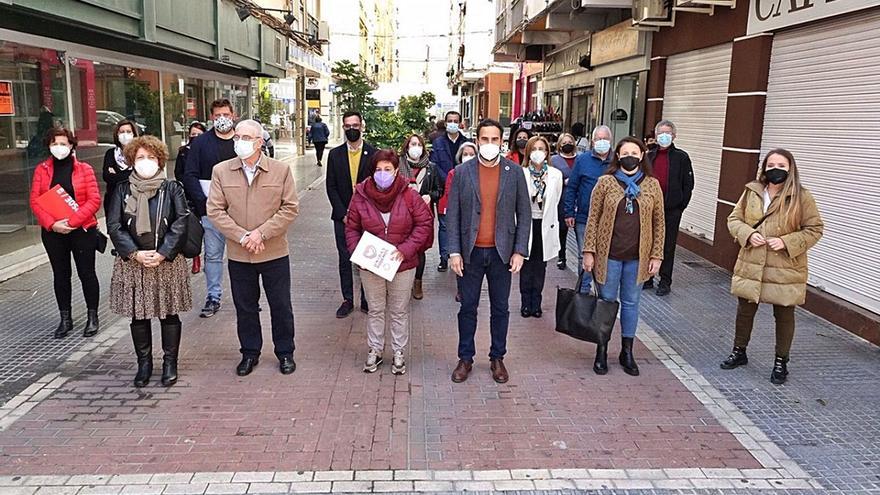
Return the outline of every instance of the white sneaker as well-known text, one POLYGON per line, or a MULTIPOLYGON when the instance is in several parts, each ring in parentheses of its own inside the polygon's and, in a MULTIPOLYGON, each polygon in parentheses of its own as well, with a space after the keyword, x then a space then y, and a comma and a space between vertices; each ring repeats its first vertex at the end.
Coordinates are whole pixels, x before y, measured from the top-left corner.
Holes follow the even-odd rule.
POLYGON ((382 354, 372 349, 370 349, 368 353, 366 361, 364 366, 363 371, 367 373, 373 373, 377 371, 379 365, 381 365, 383 361, 382 354))
POLYGON ((403 375, 406 371, 406 365, 405 363, 404 352, 401 350, 394 352, 392 368, 392 373, 396 375, 403 375))

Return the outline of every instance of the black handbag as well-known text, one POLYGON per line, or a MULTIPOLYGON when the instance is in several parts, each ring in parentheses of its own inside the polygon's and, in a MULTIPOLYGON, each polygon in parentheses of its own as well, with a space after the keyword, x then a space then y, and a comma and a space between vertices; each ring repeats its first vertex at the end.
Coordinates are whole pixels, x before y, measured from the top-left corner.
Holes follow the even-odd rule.
POLYGON ((96 228, 96 251, 103 254, 106 250, 108 242, 108 238, 106 234, 104 234, 101 230, 96 228))
POLYGON ((556 316, 556 331, 570 336, 576 339, 597 344, 608 344, 616 320, 620 302, 603 300, 597 295, 579 292, 584 274, 580 275, 575 289, 557 287, 556 316))
POLYGON ((180 252, 185 258, 194 258, 200 255, 204 236, 204 228, 201 223, 199 216, 190 211, 187 215, 186 234, 180 252))

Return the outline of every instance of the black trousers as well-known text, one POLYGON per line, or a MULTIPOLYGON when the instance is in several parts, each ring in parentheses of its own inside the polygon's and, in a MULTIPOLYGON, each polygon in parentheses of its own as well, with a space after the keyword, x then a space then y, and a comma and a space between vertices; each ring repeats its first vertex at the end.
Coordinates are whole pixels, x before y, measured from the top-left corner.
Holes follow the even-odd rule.
POLYGON ((665 210, 665 230, 664 257, 659 272, 661 285, 671 286, 677 240, 682 214, 683 210, 665 210))
POLYGON ((71 284, 72 270, 70 260, 72 255, 81 284, 87 308, 93 310, 98 310, 100 292, 99 283, 95 270, 96 252, 97 242, 96 227, 88 230, 78 229, 68 234, 61 234, 41 229, 41 239, 47 253, 53 272, 54 290, 58 307, 62 311, 71 311, 72 288, 71 284))
POLYGON ((246 263, 229 260, 230 282, 237 319, 237 329, 241 347, 240 352, 247 357, 259 357, 263 342, 259 313, 260 283, 261 278, 270 310, 274 351, 277 357, 292 357, 294 350, 294 318, 291 300, 291 285, 289 257, 285 257, 261 263, 246 263))
MULTIPOLYGON (((354 302, 353 289, 353 273, 351 260, 351 253, 349 253, 345 239, 345 228, 343 222, 334 220, 334 228, 335 240, 339 262, 338 268, 342 295, 344 300, 354 302)), ((366 299, 364 294, 363 287, 361 287, 361 305, 365 303, 366 299)))
POLYGON ((559 229, 560 249, 558 255, 560 261, 566 261, 567 245, 567 239, 569 228, 565 220, 564 205, 564 201, 560 201, 558 207, 558 221, 559 229))
POLYGON ((422 280, 424 273, 426 265, 426 256, 425 252, 419 253, 419 263, 417 267, 416 266, 415 280, 422 280))
POLYGON ((316 158, 318 163, 321 163, 322 161, 324 150, 327 143, 328 142, 313 142, 316 152, 316 158))
POLYGON ((524 261, 520 274, 520 288, 522 307, 531 310, 536 310, 541 309, 542 297, 542 292, 545 284, 546 268, 547 264, 544 260, 542 232, 542 219, 532 219, 532 242, 529 253, 529 258, 524 261))

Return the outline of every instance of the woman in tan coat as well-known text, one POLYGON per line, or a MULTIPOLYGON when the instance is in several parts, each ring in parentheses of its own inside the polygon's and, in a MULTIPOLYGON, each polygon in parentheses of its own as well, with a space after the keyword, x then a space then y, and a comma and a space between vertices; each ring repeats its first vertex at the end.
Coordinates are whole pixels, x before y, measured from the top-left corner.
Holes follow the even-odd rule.
MULTIPOLYGON (((599 286, 599 296, 612 302, 620 297, 620 315, 622 334, 622 347, 618 360, 627 374, 638 377, 639 371, 632 350, 637 325, 641 284, 658 272, 662 261, 665 229, 663 194, 658 180, 653 177, 649 162, 644 160, 646 148, 640 140, 628 137, 619 142, 607 172, 599 178, 592 194, 583 250, 583 267, 585 272, 593 272, 594 279, 599 286)), ((602 376, 607 373, 607 345, 598 345, 593 370, 602 376)))
POLYGON ((787 364, 795 328, 794 309, 805 302, 808 269, 806 252, 819 241, 823 232, 823 223, 812 195, 801 185, 794 157, 785 149, 774 149, 769 152, 762 163, 757 180, 746 185, 745 190, 728 219, 729 230, 741 247, 733 274, 731 292, 739 298, 735 329, 735 339, 732 353, 721 365, 721 369, 732 369, 748 363, 746 352, 759 302, 773 304, 776 324, 776 355, 770 381, 775 384, 783 384, 788 376, 787 364))

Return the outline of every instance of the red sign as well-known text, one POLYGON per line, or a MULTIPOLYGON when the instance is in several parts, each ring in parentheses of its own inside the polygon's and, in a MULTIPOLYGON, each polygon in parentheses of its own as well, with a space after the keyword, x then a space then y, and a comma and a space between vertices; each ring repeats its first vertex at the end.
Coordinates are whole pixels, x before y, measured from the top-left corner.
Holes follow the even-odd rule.
POLYGON ((0 81, 0 116, 14 116, 15 112, 13 94, 12 81, 0 81))
POLYGON ((186 107, 187 115, 191 117, 196 117, 196 105, 195 98, 189 96, 186 100, 186 107))
POLYGON ((55 220, 68 219, 80 208, 75 200, 59 185, 57 185, 40 196, 36 199, 36 203, 41 207, 55 220))

